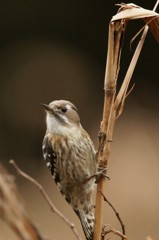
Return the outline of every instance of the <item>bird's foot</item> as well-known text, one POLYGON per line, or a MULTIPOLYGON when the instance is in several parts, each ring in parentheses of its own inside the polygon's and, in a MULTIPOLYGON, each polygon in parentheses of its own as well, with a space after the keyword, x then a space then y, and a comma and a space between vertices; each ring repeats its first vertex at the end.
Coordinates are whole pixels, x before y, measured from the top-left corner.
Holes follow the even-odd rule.
POLYGON ((98 183, 100 179, 104 177, 105 178, 108 180, 110 180, 110 177, 106 174, 107 170, 107 168, 104 168, 100 167, 99 166, 98 171, 96 174, 95 180, 96 178, 95 183, 98 183))
POLYGON ((101 178, 104 177, 108 180, 110 180, 110 177, 106 175, 106 173, 107 169, 105 168, 98 168, 98 172, 86 178, 85 179, 83 182, 86 183, 92 179, 95 178, 95 183, 98 183, 101 178))

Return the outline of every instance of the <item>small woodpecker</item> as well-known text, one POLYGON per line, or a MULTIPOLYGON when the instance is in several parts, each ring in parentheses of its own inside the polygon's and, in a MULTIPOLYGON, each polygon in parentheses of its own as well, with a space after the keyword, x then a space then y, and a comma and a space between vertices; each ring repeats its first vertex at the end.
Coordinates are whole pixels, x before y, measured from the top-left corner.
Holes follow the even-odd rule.
POLYGON ((82 127, 80 123, 80 119, 75 106, 71 102, 64 100, 57 100, 50 103, 49 105, 43 104, 42 105, 46 111, 46 133, 44 137, 42 148, 45 161, 59 190, 66 200, 72 207, 75 212, 79 218, 87 240, 93 240, 94 218, 92 195, 95 184, 95 179, 90 177, 96 174, 97 169, 96 158, 96 154, 94 146, 88 134, 82 127))

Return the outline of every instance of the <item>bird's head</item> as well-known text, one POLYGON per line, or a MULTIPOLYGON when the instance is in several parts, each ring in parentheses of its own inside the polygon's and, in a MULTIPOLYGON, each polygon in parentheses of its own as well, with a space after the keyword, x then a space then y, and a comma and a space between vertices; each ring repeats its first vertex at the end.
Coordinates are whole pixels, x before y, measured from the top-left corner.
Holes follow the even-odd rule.
POLYGON ((62 128, 66 128, 79 127, 80 125, 80 119, 76 108, 71 102, 64 100, 55 100, 48 105, 46 104, 42 104, 46 112, 47 116, 46 115, 47 130, 52 132, 56 132, 62 128))

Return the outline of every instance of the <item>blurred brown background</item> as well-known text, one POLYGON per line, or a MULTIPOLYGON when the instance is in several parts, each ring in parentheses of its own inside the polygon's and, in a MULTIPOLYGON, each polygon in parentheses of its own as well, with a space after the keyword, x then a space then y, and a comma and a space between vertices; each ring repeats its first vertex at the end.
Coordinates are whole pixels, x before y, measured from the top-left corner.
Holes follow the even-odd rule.
MULTIPOLYGON (((22 168, 41 182, 56 205, 69 219, 75 223, 81 235, 84 239, 79 222, 72 210, 57 191, 49 172, 46 168, 42 157, 41 144, 45 130, 45 115, 40 103, 47 103, 56 99, 67 99, 71 101, 77 106, 83 127, 88 131, 97 147, 97 135, 102 114, 103 94, 103 85, 105 70, 108 24, 110 19, 118 8, 113 5, 119 1, 78 1, 74 0, 62 1, 37 1, 33 0, 21 1, 17 0, 13 1, 0 1, 0 79, 1 83, 0 94, 0 133, 0 161, 15 174, 15 173, 8 163, 9 158, 15 159, 22 168)), ((134 90, 127 100, 123 115, 116 124, 108 175, 112 178, 107 184, 106 194, 108 198, 115 206, 119 212, 126 227, 127 236, 133 240, 145 239, 149 235, 155 239, 159 238, 159 136, 159 110, 158 64, 159 50, 158 45, 149 32, 132 80, 136 84, 134 90)), ((24 198, 29 212, 40 228, 42 233, 52 239, 66 239, 73 240, 74 236, 68 228, 60 219, 50 212, 50 210, 40 194, 33 186, 21 178, 17 177, 17 183, 24 198)), ((120 79, 122 80, 132 54, 129 45, 130 40, 143 24, 143 21, 129 23, 125 43, 124 43, 120 79)), ((0 240, 16 240, 16 237, 0 219, 0 240)), ((105 223, 109 223, 116 228, 120 227, 114 215, 108 206, 105 206, 105 223)), ((133 2, 151 10, 155 1, 135 1, 133 2)), ((135 42, 131 49, 135 49, 135 42)), ((117 239, 113 235, 111 239, 117 239)))

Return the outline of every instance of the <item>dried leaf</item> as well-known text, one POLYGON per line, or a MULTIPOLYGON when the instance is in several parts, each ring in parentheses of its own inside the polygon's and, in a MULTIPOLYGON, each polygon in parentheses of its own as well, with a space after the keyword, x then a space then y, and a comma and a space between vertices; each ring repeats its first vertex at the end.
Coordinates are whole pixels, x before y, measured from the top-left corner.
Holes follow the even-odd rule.
POLYGON ((136 19, 142 18, 155 17, 159 16, 156 12, 142 8, 136 5, 131 3, 132 4, 117 4, 122 7, 120 8, 118 13, 112 17, 111 21, 115 21, 123 19, 131 20, 136 19))

